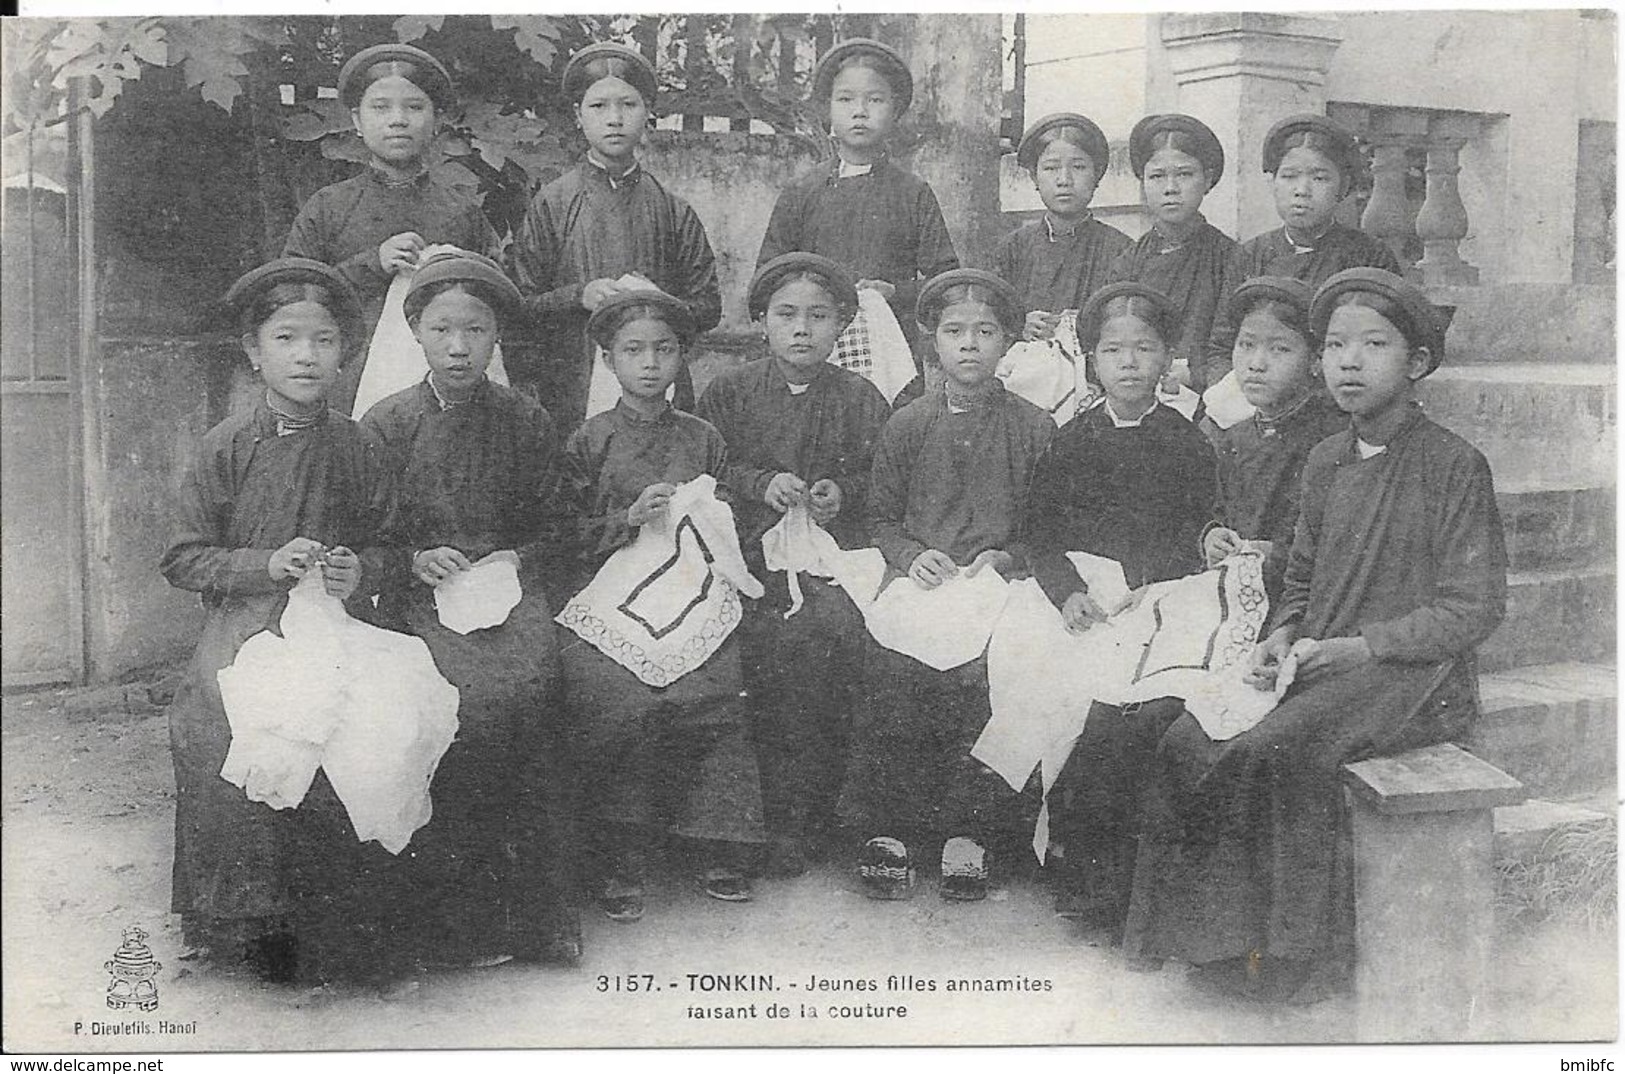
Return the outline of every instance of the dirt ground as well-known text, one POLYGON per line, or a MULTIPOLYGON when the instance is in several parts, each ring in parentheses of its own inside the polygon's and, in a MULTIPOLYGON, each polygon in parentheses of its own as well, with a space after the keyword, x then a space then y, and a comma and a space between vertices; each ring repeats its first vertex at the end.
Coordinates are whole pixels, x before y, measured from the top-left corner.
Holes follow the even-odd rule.
MULTIPOLYGON (((1131 973, 1111 949, 1091 946, 1050 912, 1046 895, 1034 882, 1016 881, 983 904, 946 904, 929 885, 906 903, 871 903, 833 866, 790 881, 760 881, 752 904, 722 904, 680 884, 654 897, 642 923, 620 926, 589 913, 583 965, 574 971, 521 965, 430 975, 401 995, 356 991, 318 997, 182 959, 177 921, 168 913, 173 791, 164 715, 149 703, 85 706, 71 690, 6 696, 3 720, 4 1048, 8 1050, 137 1051, 466 1048, 654 1044, 814 1044, 1331 1042, 1357 1039, 1353 999, 1340 997, 1309 1008, 1272 1008, 1199 992, 1176 964, 1154 973, 1131 973), (159 1010, 123 1015, 105 1007, 106 963, 128 925, 142 926, 158 963, 159 1010), (771 974, 771 991, 699 991, 705 975, 771 974), (973 978, 1036 985, 1036 991, 948 992, 950 983, 973 978), (876 989, 808 993, 810 976, 876 982, 876 989), (696 1007, 748 1008, 753 1018, 695 1019, 696 1007), (936 990, 889 988, 891 975, 936 983, 936 990), (875 1018, 864 1006, 890 1009, 875 1018)), ((1476 1017, 1484 1039, 1589 1040, 1613 1038, 1616 1025, 1616 939, 1550 923, 1537 929, 1503 927, 1495 938, 1493 982, 1476 1017)))

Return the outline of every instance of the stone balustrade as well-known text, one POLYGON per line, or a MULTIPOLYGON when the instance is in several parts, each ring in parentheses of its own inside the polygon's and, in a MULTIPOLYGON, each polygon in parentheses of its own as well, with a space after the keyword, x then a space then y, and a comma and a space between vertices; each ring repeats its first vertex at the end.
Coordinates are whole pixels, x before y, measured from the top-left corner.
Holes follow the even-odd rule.
POLYGON ((1389 244, 1414 281, 1430 287, 1477 285, 1480 271, 1461 257, 1461 244, 1473 231, 1460 188, 1461 150, 1484 136, 1494 116, 1463 112, 1415 108, 1375 107, 1331 102, 1326 109, 1331 118, 1358 134, 1371 152, 1372 188, 1359 222, 1364 230, 1389 244), (1422 175, 1421 191, 1415 190, 1418 171, 1422 175))

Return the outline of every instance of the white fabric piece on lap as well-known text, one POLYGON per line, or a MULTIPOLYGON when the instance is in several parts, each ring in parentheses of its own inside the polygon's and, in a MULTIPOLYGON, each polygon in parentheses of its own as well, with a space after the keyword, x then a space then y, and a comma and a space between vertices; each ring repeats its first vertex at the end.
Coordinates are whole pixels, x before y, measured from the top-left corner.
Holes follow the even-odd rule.
POLYGON ((716 478, 706 473, 678 487, 661 522, 643 525, 631 544, 613 553, 586 587, 568 601, 555 620, 652 687, 664 687, 704 664, 729 637, 741 618, 739 592, 756 599, 764 593, 760 582, 749 573, 741 554, 731 508, 715 496, 716 478))
POLYGON ((1202 397, 1206 407, 1206 414, 1219 429, 1227 429, 1253 416, 1257 409, 1245 398, 1235 371, 1231 370, 1215 384, 1207 388, 1202 397))
MULTIPOLYGON (((1066 760, 1095 700, 1115 705, 1170 696, 1183 698, 1213 675, 1249 658, 1269 611, 1262 583, 1262 556, 1246 554, 1230 557, 1216 569, 1147 587, 1136 605, 1078 635, 1073 635, 1035 581, 1016 585, 987 647, 991 717, 971 753, 1019 791, 1037 766, 1047 792, 1066 760)), ((1043 840, 1035 840, 1035 852, 1043 860, 1043 840)))
POLYGON ((279 809, 296 807, 304 799, 318 764, 328 775, 361 841, 376 839, 391 853, 399 853, 433 812, 428 790, 436 767, 457 732, 458 690, 440 675, 426 645, 419 638, 383 630, 350 618, 339 599, 326 594, 320 568, 309 571, 291 591, 277 634, 264 630, 245 641, 232 664, 216 673, 233 738, 220 776, 243 789, 249 798, 279 809))
MULTIPOLYGON (((376 403, 423 380, 429 371, 428 360, 404 316, 404 302, 413 274, 409 269, 395 274, 390 283, 367 353, 351 414, 352 419, 359 420, 376 403)), ((509 382, 498 343, 485 375, 491 382, 506 386, 509 382)), ((427 247, 419 254, 419 263, 439 253, 456 250, 454 246, 442 244, 427 247)))
POLYGON ((491 553, 472 565, 470 570, 456 572, 433 588, 438 619, 442 625, 456 633, 466 635, 475 630, 502 625, 523 597, 518 575, 518 557, 512 550, 500 550, 491 553))
POLYGON ((884 575, 884 559, 878 549, 843 550, 829 533, 812 520, 809 510, 802 504, 790 508, 777 524, 763 534, 761 544, 767 571, 785 571, 792 606, 782 616, 787 620, 803 607, 804 596, 800 581, 801 574, 830 579, 845 589, 858 607, 862 608, 872 603, 884 575))
POLYGON ((874 288, 865 288, 858 291, 858 309, 852 320, 837 338, 830 357, 831 364, 859 373, 879 389, 890 405, 902 389, 914 380, 917 373, 911 349, 887 300, 874 288))
POLYGON ((893 580, 863 613, 870 632, 877 642, 889 649, 911 657, 942 672, 976 660, 984 652, 1009 595, 1010 585, 992 567, 984 567, 971 577, 964 569, 935 588, 927 589, 905 576, 893 580))

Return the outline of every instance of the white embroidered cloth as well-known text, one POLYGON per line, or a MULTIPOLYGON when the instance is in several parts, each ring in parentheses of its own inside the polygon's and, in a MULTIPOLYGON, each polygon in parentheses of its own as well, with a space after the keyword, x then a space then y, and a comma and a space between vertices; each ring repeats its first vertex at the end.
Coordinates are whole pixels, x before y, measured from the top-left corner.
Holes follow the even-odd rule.
POLYGON ((890 403, 917 376, 911 349, 886 299, 873 288, 865 288, 858 291, 858 309, 853 319, 837 338, 830 359, 831 364, 859 373, 876 386, 890 403))
MULTIPOLYGON (((395 274, 386 293, 379 319, 375 327, 358 386, 351 417, 357 421, 376 403, 423 380, 429 371, 427 360, 404 315, 404 300, 413 275, 413 270, 403 270, 395 274)), ((498 344, 485 374, 491 382, 507 386, 509 382, 498 344)), ((458 250, 454 246, 442 244, 426 247, 420 254, 420 263, 435 254, 458 250)))
POLYGON ((1085 362, 1076 338, 1076 310, 1063 311, 1052 338, 1047 340, 1021 340, 1013 344, 1000 361, 996 372, 1006 389, 1046 411, 1059 428, 1088 407, 1093 397, 1085 372, 1085 362))
POLYGON ((716 479, 706 473, 676 488, 663 521, 642 526, 634 542, 613 554, 584 589, 568 601, 555 620, 652 687, 666 687, 708 660, 737 627, 741 616, 739 593, 758 599, 764 592, 760 582, 749 573, 741 554, 731 509, 715 496, 716 479))
POLYGON ((908 577, 895 578, 869 606, 859 605, 872 637, 886 648, 907 655, 941 672, 972 662, 985 652, 1012 587, 992 567, 984 567, 973 576, 963 569, 936 588, 926 589, 908 577))
POLYGON ((475 630, 498 626, 505 622, 523 596, 518 576, 518 557, 512 550, 500 550, 491 553, 472 565, 470 570, 456 572, 435 587, 433 593, 438 618, 442 625, 459 634, 465 635, 475 630))
POLYGON ((843 550, 829 533, 813 521, 805 505, 795 505, 776 524, 764 533, 761 541, 766 568, 770 571, 786 571, 791 607, 783 614, 786 620, 800 610, 805 600, 799 575, 832 579, 831 584, 841 585, 858 607, 864 608, 873 602, 885 573, 884 557, 877 549, 843 550))
MULTIPOLYGON (((1072 635, 1037 583, 1029 580, 1011 585, 1011 595, 987 648, 991 717, 971 753, 1019 791, 1036 765, 1047 793, 1081 731, 1093 701, 1118 705, 1168 696, 1185 697, 1209 679, 1251 656, 1269 609, 1262 582, 1262 557, 1236 554, 1213 570, 1147 587, 1136 605, 1081 634, 1072 635)), ((1034 851, 1042 861, 1047 841, 1047 812, 1043 812, 1034 839, 1034 851)))
POLYGON ((310 571, 293 589, 280 622, 281 636, 264 630, 245 641, 232 664, 216 673, 233 739, 220 774, 255 800, 283 810, 303 801, 319 765, 326 772, 362 842, 375 839, 392 853, 399 853, 432 814, 429 789, 435 769, 457 731, 458 690, 440 675, 425 643, 419 638, 383 630, 350 618, 340 601, 324 593, 320 569, 310 571))

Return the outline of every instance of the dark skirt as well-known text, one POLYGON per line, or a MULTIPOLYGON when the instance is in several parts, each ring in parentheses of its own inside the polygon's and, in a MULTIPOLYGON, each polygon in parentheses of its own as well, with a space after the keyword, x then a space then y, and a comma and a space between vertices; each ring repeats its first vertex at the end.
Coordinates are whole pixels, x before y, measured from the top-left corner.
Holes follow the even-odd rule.
POLYGON ((664 688, 648 687, 622 666, 572 634, 563 631, 561 656, 570 722, 570 756, 577 788, 579 817, 583 826, 613 825, 725 843, 761 843, 764 838, 759 772, 746 730, 737 638, 730 638, 703 665, 664 688))
MULTIPOLYGON (((401 854, 398 914, 427 960, 457 963, 502 952, 537 958, 555 941, 580 942, 574 878, 576 859, 565 765, 557 638, 548 603, 533 585, 502 625, 460 635, 440 625, 429 587, 414 587, 399 614, 407 630, 425 640, 441 674, 459 690, 458 732, 437 768, 431 788, 432 817, 401 854)), ((385 604, 386 617, 398 610, 385 604)))
POLYGON ((1162 738, 1145 792, 1141 843, 1124 946, 1129 955, 1180 958, 1193 964, 1250 956, 1299 961, 1345 959, 1352 950, 1352 886, 1340 769, 1347 763, 1449 740, 1464 731, 1476 714, 1473 672, 1461 663, 1418 665, 1376 661, 1322 682, 1291 689, 1280 707, 1254 728, 1226 742, 1211 742, 1188 713, 1176 720, 1162 738))
POLYGON ((394 969, 397 945, 387 896, 395 859, 375 844, 361 845, 343 807, 320 770, 300 806, 280 811, 249 800, 244 791, 219 776, 232 739, 215 673, 232 663, 245 640, 278 621, 284 601, 279 595, 230 600, 209 610, 190 672, 168 711, 177 790, 172 909, 181 916, 186 942, 208 947, 225 959, 245 957, 272 976, 309 982, 386 976, 394 969))
POLYGON ((985 656, 944 673, 868 639, 865 674, 866 695, 855 708, 846 783, 841 799, 841 817, 861 837, 888 835, 904 839, 967 836, 984 842, 1009 840, 1027 829, 1035 812, 1030 796, 1015 793, 1004 780, 970 753, 991 715, 985 656))
POLYGON ((1063 848, 1063 864, 1056 871, 1062 890, 1078 900, 1081 915, 1098 924, 1120 929, 1127 914, 1140 832, 1141 800, 1155 764, 1159 740, 1185 709, 1178 698, 1164 698, 1121 706, 1093 703, 1082 731, 1049 794, 1052 841, 1063 848))
POLYGON ((762 794, 767 825, 774 834, 798 835, 831 824, 843 778, 852 711, 862 683, 865 629, 861 615, 844 590, 827 584, 827 580, 805 576, 800 579, 805 602, 795 615, 785 620, 789 599, 784 573, 766 574, 767 596, 750 604, 738 632, 753 739, 761 769, 762 794))

